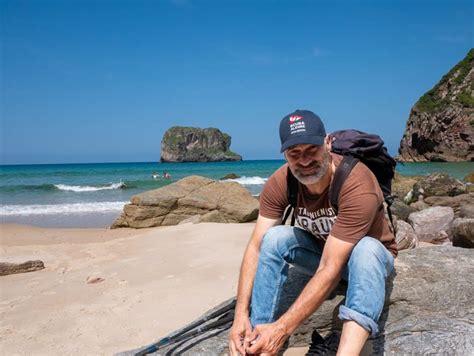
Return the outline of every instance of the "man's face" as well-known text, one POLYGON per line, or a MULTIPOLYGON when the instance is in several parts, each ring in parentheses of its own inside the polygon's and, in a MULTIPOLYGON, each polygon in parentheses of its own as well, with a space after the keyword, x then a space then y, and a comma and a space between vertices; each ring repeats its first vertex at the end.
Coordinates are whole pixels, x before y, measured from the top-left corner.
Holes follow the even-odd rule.
POLYGON ((329 168, 330 159, 330 155, 325 144, 320 146, 308 144, 300 144, 291 147, 285 151, 285 156, 288 162, 289 167, 294 176, 303 184, 308 185, 318 183, 322 177, 326 174, 329 168))

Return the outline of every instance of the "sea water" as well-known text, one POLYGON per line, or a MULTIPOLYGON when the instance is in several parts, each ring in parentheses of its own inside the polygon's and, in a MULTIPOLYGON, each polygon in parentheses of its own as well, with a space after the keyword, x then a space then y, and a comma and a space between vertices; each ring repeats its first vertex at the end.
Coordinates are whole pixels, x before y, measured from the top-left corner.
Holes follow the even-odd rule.
MULTIPOLYGON (((23 165, 0 166, 0 222, 18 223, 49 227, 108 227, 121 212, 125 204, 137 193, 162 187, 190 175, 199 175, 218 180, 231 172, 241 177, 233 180, 243 185, 253 195, 259 194, 268 178, 277 168, 284 164, 284 160, 247 160, 239 162, 182 163, 123 163, 77 164, 23 165), (168 172, 172 179, 163 179, 163 172, 168 172), (152 178, 155 172, 161 177, 152 178)), ((474 162, 463 163, 409 163, 397 165, 397 171, 404 175, 426 175, 433 172, 446 172, 457 178, 461 179, 474 170, 474 162)))

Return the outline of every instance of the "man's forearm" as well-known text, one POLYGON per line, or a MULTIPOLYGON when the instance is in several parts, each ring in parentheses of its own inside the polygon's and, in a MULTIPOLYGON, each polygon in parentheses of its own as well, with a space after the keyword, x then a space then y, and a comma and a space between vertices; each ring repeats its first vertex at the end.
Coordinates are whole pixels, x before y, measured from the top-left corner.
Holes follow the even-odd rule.
POLYGON ((240 271, 239 281, 238 286, 237 299, 236 312, 237 314, 242 313, 249 313, 249 308, 253 285, 255 277, 258 261, 258 256, 259 252, 258 248, 251 243, 248 246, 243 259, 240 271))
POLYGON ((237 296, 236 315, 240 315, 242 313, 249 313, 249 309, 253 286, 257 268, 260 251, 260 244, 265 233, 272 227, 280 223, 280 219, 271 219, 263 217, 259 215, 259 216, 248 245, 245 252, 240 270, 237 296))
POLYGON ((302 323, 312 314, 315 312, 326 299, 331 292, 338 284, 340 279, 340 274, 333 269, 324 268, 317 271, 315 275, 310 280, 297 299, 288 310, 288 311, 279 318, 277 322, 285 331, 290 336, 297 328, 302 323))

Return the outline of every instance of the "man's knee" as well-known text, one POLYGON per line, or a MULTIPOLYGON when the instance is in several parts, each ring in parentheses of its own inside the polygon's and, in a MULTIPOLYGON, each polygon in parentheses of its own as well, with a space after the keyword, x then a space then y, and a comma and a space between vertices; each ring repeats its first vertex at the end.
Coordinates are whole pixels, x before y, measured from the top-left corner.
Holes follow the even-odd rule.
POLYGON ((385 267, 386 274, 390 274, 393 268, 393 258, 390 253, 379 240, 368 236, 366 236, 356 244, 351 254, 349 261, 349 266, 372 270, 374 268, 381 267, 385 267))
POLYGON ((279 226, 275 226, 269 229, 263 237, 261 244, 261 253, 275 253, 282 254, 286 251, 286 247, 288 243, 294 236, 293 230, 294 228, 290 226, 280 225, 279 226))

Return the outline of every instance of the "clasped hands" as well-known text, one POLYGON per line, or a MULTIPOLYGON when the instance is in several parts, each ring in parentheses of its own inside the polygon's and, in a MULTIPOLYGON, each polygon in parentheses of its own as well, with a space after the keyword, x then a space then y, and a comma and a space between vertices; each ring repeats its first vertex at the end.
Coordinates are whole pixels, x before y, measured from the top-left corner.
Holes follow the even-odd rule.
POLYGON ((245 355, 276 355, 281 348, 288 337, 285 328, 277 322, 266 324, 262 324, 256 325, 253 331, 248 317, 243 320, 235 320, 229 335, 229 350, 231 356, 245 355))

